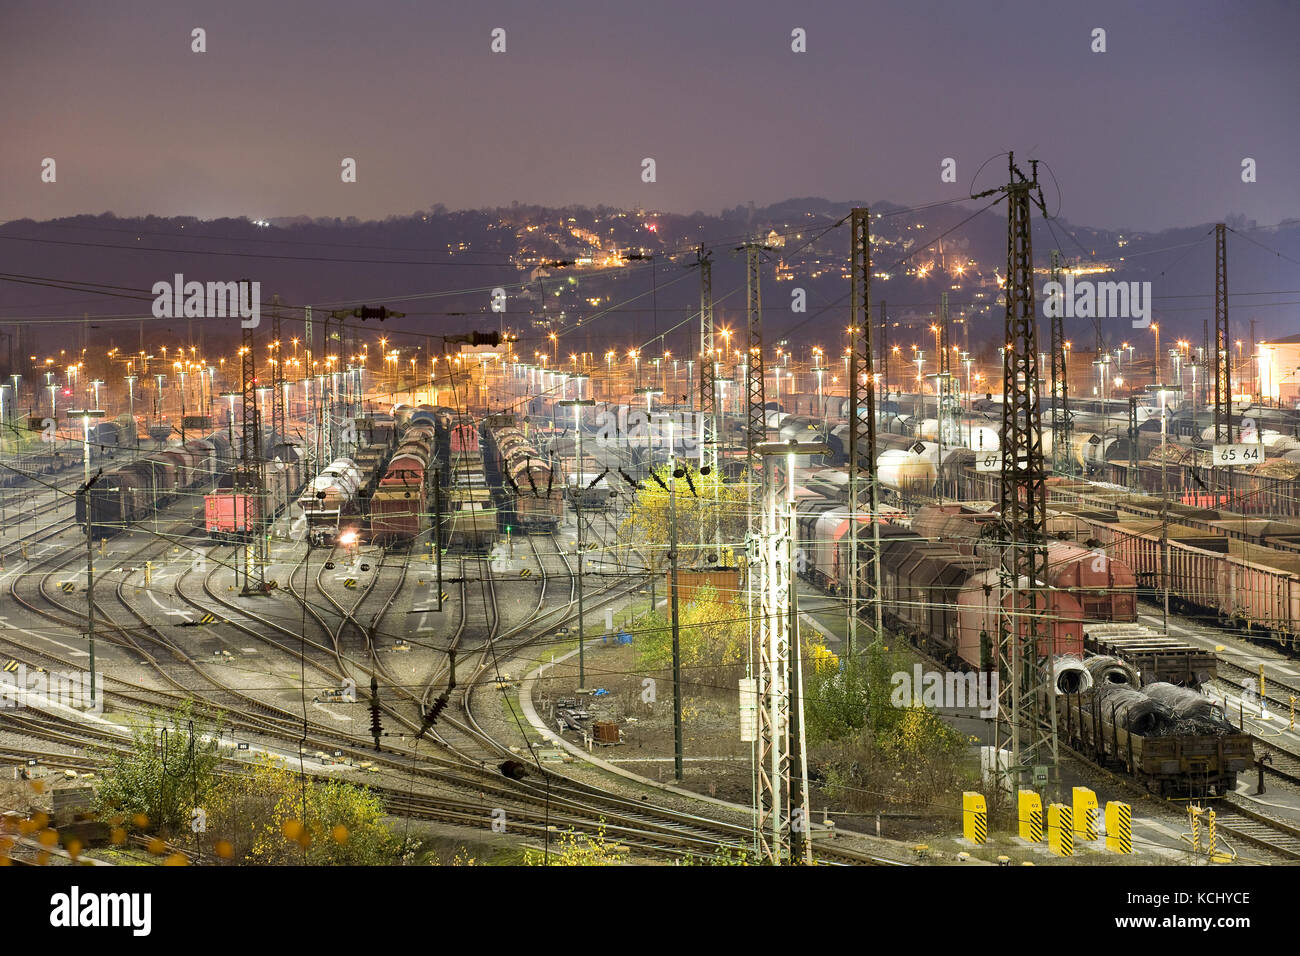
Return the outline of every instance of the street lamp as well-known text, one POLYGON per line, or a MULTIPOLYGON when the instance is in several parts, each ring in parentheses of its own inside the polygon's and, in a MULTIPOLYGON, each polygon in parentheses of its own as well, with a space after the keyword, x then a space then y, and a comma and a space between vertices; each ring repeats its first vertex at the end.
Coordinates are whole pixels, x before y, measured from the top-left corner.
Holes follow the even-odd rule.
POLYGON ((72 409, 67 412, 70 418, 81 417, 83 428, 83 458, 84 482, 89 485, 90 477, 90 451, 91 445, 89 437, 89 423, 92 418, 99 419, 105 417, 105 411, 98 409, 72 409))
POLYGON ((134 384, 137 378, 133 373, 124 377, 128 385, 129 411, 131 422, 131 426, 134 438, 133 443, 134 447, 139 448, 139 443, 138 428, 134 414, 134 384))

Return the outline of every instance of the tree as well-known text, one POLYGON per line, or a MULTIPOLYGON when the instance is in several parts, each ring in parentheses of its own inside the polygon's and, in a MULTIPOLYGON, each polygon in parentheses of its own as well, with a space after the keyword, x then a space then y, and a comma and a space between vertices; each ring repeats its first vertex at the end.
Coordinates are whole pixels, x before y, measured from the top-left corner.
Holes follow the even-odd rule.
POLYGON ((684 462, 679 464, 682 476, 674 479, 667 467, 655 469, 642 488, 635 493, 627 515, 619 529, 620 539, 624 544, 642 549, 652 568, 667 567, 671 520, 669 486, 671 481, 676 503, 677 534, 681 564, 702 567, 724 564, 720 554, 714 563, 705 557, 715 551, 715 540, 731 546, 744 539, 747 523, 748 504, 747 491, 743 485, 725 482, 717 471, 706 476, 684 462))
POLYGON ((810 748, 819 759, 823 792, 853 810, 875 809, 883 805, 925 805, 960 788, 963 773, 959 765, 967 740, 935 714, 919 706, 894 706, 892 674, 911 671, 907 656, 874 642, 858 658, 845 660, 832 667, 825 655, 811 654, 815 662, 820 657, 824 666, 814 666, 805 683, 805 711, 810 748))
POLYGON ((151 713, 146 722, 135 724, 128 750, 107 752, 108 765, 101 778, 96 798, 100 817, 107 819, 120 818, 132 820, 138 828, 174 832, 188 826, 193 809, 201 805, 213 788, 220 759, 217 743, 218 719, 196 711, 193 702, 188 701, 170 713, 151 713))
MULTIPOLYGON (((706 586, 697 590, 690 601, 679 608, 679 645, 681 664, 689 679, 717 685, 719 681, 718 669, 742 665, 746 658, 749 636, 747 624, 739 605, 720 601, 715 589, 706 586)), ((646 632, 639 640, 641 666, 647 670, 661 670, 672 666, 671 627, 663 614, 656 612, 648 617, 645 624, 646 632)))
POLYGON ((907 661, 902 655, 889 651, 881 644, 875 643, 867 646, 860 657, 837 661, 838 666, 825 666, 829 662, 815 651, 809 654, 815 664, 805 680, 805 713, 809 742, 833 741, 854 736, 865 729, 875 736, 888 732, 897 715, 890 703, 890 675, 895 671, 908 669, 907 661))
POLYGON ((400 849, 398 840, 385 823, 382 799, 369 788, 336 780, 304 779, 278 759, 264 754, 244 772, 225 777, 213 791, 206 807, 209 839, 220 857, 236 863, 272 865, 289 864, 322 865, 382 865, 395 863, 400 849))
POLYGON ((525 849, 524 862, 526 866, 610 866, 621 865, 627 862, 628 847, 606 840, 604 822, 602 821, 595 837, 569 829, 559 834, 557 845, 547 853, 533 849, 525 849))

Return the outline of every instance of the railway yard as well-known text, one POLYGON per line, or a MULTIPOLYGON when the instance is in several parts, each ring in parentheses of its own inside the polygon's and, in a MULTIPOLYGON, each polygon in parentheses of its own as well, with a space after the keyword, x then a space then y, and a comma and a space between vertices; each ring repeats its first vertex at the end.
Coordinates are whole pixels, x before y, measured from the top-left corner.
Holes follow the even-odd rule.
MULTIPOLYGON (((519 860, 593 847, 623 863, 737 862, 756 859, 754 750, 744 731, 745 654, 717 654, 745 619, 744 545, 727 514, 744 448, 723 439, 712 487, 700 453, 653 419, 602 432, 593 414, 576 432, 556 427, 564 392, 519 397, 518 371, 482 381, 490 403, 478 413, 411 400, 385 405, 359 392, 334 399, 350 440, 301 458, 280 435, 315 427, 316 406, 289 404, 262 435, 202 420, 203 438, 100 446, 89 492, 52 472, 46 459, 13 457, 0 545, 0 658, 15 687, 44 687, 4 713, 0 758, 12 773, 1 794, 14 821, 39 814, 77 835, 50 846, 20 827, 6 846, 14 863, 136 859, 227 863, 231 840, 140 819, 120 832, 97 820, 95 789, 138 755, 142 725, 208 751, 223 776, 271 764, 368 793, 424 859, 519 860), (694 633, 684 682, 655 648, 669 630, 671 608, 694 633), (230 439, 283 453, 260 494, 230 439), (652 515, 665 499, 687 545, 676 557, 652 515), (21 510, 50 489, 49 505, 21 510)), ((1041 719, 1054 722, 1053 769, 1027 793, 1058 805, 1093 799, 1071 854, 1022 830, 1027 816, 981 761, 999 750, 998 688, 976 701, 973 688, 998 673, 996 635, 1013 589, 1001 572, 995 490, 970 453, 945 456, 923 437, 930 424, 887 409, 878 416, 882 435, 912 432, 905 459, 882 452, 880 521, 851 524, 844 456, 829 442, 789 466, 787 501, 804 687, 809 858, 822 863, 903 867, 955 863, 1280 865, 1300 860, 1300 661, 1295 658, 1300 526, 1248 502, 1281 489, 1237 486, 1212 507, 1187 493, 1200 476, 1165 470, 1166 498, 1130 493, 1101 462, 1078 455, 1070 477, 1050 477, 1043 623, 1035 642, 1041 719), (843 769, 846 751, 871 764, 883 758, 823 733, 824 700, 850 686, 851 606, 864 630, 879 603, 882 637, 861 654, 916 681, 916 691, 893 706, 935 713, 955 745, 924 794, 843 769), (879 600, 848 602, 856 544, 863 586, 879 553, 879 600), (974 792, 988 800, 986 839, 972 841, 962 800, 974 792), (1123 856, 1110 851, 1108 803, 1132 813, 1123 856), (972 699, 948 701, 954 673, 972 699), (938 675, 934 700, 920 690, 927 674, 938 675)), ((772 438, 836 430, 837 403, 797 394, 764 422, 772 438)), ((1120 433, 1128 422, 1080 411, 1075 426, 1120 433)), ((994 410, 971 408, 970 427, 998 431, 994 410)), ((1169 435, 1139 458, 1168 461, 1169 435)))

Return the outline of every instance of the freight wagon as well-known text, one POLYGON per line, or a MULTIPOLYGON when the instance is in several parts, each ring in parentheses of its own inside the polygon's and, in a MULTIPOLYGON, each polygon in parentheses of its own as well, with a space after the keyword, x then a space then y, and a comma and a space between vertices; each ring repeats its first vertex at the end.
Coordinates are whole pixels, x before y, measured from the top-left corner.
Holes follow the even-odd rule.
POLYGON ((389 460, 370 500, 370 540, 384 546, 408 544, 429 526, 432 471, 439 466, 433 451, 436 444, 437 426, 432 423, 416 423, 413 417, 413 424, 407 428, 399 445, 389 460))
POLYGON ((1103 682, 1085 692, 1055 697, 1058 732, 1069 745, 1102 765, 1124 770, 1151 791, 1165 797, 1225 795, 1235 791, 1238 774, 1249 770, 1255 764, 1251 736, 1234 728, 1220 709, 1209 699, 1189 690, 1158 682, 1142 688, 1103 682))
MULTIPOLYGON (((1080 603, 1086 621, 1132 622, 1137 620, 1137 581, 1132 569, 1122 560, 1102 549, 1091 549, 1066 541, 1048 541, 1047 548, 1046 580, 1051 586, 1070 592, 1080 603)), ((999 541, 1000 515, 995 512, 978 512, 959 505, 928 505, 919 509, 910 521, 912 530, 931 540, 947 542, 965 553, 978 554, 995 563, 1001 560, 1002 546, 999 541)), ((1072 522, 1068 522, 1073 532, 1077 533, 1072 522)))
POLYGON ((294 457, 269 463, 263 470, 265 493, 261 495, 248 488, 227 487, 216 488, 205 496, 205 530, 217 541, 246 542, 253 533, 264 533, 268 524, 281 514, 294 502, 302 487, 303 480, 302 461, 294 457))
POLYGON ((485 430, 489 479, 506 521, 525 532, 554 531, 564 516, 564 482, 558 463, 540 453, 510 416, 501 415, 490 418, 485 430))
POLYGON ((217 433, 200 440, 174 445, 103 473, 92 486, 88 496, 83 488, 76 493, 76 515, 78 523, 84 527, 88 508, 92 535, 102 538, 109 537, 156 513, 160 507, 192 489, 214 482, 227 468, 228 443, 223 435, 217 433))
POLYGON ((450 486, 445 501, 443 537, 449 547, 471 551, 487 551, 498 537, 497 512, 487 483, 478 429, 473 420, 467 417, 459 417, 451 423, 449 444, 451 459, 450 486))
POLYGON ((1300 554, 1285 552, 1176 524, 1120 516, 1112 512, 1082 512, 1078 516, 1087 522, 1097 543, 1106 553, 1132 567, 1140 587, 1153 597, 1168 587, 1172 609, 1295 648, 1300 642, 1300 554))
MULTIPOLYGON (((1011 596, 1004 586, 1002 571, 979 556, 963 554, 949 545, 925 540, 907 529, 887 526, 881 528, 881 601, 886 621, 904 631, 921 650, 950 666, 986 670, 996 659, 996 647, 1005 611, 1011 610, 1011 596)), ((1083 624, 1080 603, 1067 592, 1043 586, 1030 595, 1025 589, 1016 610, 1021 636, 1028 638, 1031 616, 1038 617, 1038 653, 1040 657, 1083 653, 1083 624)), ((863 547, 862 567, 869 567, 869 556, 863 547)))

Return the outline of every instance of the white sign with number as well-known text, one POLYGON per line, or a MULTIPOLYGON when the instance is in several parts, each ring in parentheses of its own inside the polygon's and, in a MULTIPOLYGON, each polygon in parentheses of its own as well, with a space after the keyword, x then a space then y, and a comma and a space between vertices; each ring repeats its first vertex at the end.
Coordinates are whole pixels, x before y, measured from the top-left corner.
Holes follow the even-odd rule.
POLYGON ((1000 472, 1002 468, 1002 457, 1000 453, 996 452, 985 452, 977 453, 975 461, 976 472, 1000 472))
POLYGON ((1238 444, 1214 444, 1213 449, 1214 465, 1220 467, 1228 467, 1261 463, 1265 460, 1264 447, 1259 444, 1236 443, 1238 444))

